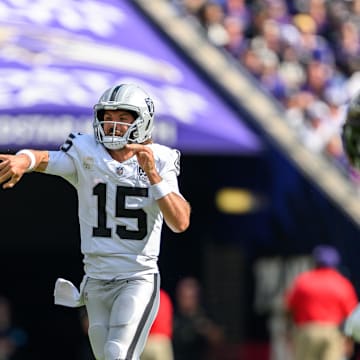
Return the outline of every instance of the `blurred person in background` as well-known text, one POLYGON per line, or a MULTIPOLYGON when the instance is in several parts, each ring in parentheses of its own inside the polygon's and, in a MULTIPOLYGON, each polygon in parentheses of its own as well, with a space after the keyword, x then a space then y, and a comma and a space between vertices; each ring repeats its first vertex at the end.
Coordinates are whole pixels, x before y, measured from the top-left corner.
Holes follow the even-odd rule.
POLYGON ((141 360, 174 360, 172 340, 173 330, 173 304, 169 295, 162 287, 160 290, 160 300, 159 309, 151 329, 143 352, 141 356, 141 360))
POLYGON ((83 335, 80 341, 78 352, 76 359, 77 360, 95 360, 95 359, 91 346, 88 335, 89 323, 87 312, 85 307, 81 307, 79 311, 79 317, 82 334, 83 335))
POLYGON ((205 30, 207 36, 210 41, 216 46, 222 47, 226 45, 229 40, 229 36, 225 28, 223 23, 224 19, 224 12, 222 6, 221 6, 215 2, 207 2, 199 9, 198 16, 201 24, 205 30))
POLYGON ((358 298, 354 287, 348 278, 341 274, 337 268, 341 261, 339 252, 335 247, 327 245, 319 245, 314 248, 312 254, 314 262, 314 268, 300 273, 295 279, 285 295, 285 306, 294 325, 293 341, 295 360, 341 360, 352 355, 353 347, 352 341, 343 334, 342 327, 345 320, 358 304, 358 298))
POLYGON ((174 325, 173 340, 175 360, 208 360, 213 358, 214 350, 224 342, 224 331, 206 312, 202 303, 201 292, 201 288, 197 279, 193 277, 187 277, 182 279, 177 283, 176 290, 176 303, 174 317, 174 325))
POLYGON ((25 173, 35 171, 62 177, 77 189, 81 244, 85 273, 79 291, 70 281, 60 278, 55 282, 55 304, 73 307, 86 306, 89 322, 89 338, 95 357, 100 360, 129 359, 138 360, 144 348, 148 334, 157 312, 159 303, 160 275, 158 265, 163 222, 175 233, 181 233, 188 228, 190 221, 190 205, 180 193, 177 176, 180 172, 180 151, 152 142, 152 132, 155 113, 154 104, 149 94, 135 84, 119 84, 105 90, 94 107, 93 134, 72 133, 58 151, 22 149, 14 155, 0 154, 0 181, 5 189, 10 189, 18 183, 25 173))
POLYGON ((25 347, 27 343, 27 334, 23 329, 18 327, 13 324, 12 311, 12 307, 10 301, 5 296, 0 296, 0 360, 19 360, 29 358, 24 353, 25 347))

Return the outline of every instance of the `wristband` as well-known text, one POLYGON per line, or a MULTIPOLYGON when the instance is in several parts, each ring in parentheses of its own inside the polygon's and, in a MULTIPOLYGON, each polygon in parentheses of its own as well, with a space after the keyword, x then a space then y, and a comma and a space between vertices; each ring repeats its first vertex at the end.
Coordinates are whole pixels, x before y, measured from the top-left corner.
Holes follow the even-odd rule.
POLYGON ((171 188, 170 187, 166 181, 162 180, 158 183, 153 185, 151 185, 151 189, 153 197, 156 200, 158 200, 163 197, 167 195, 172 192, 171 188))
POLYGON ((24 149, 17 152, 16 155, 24 154, 28 156, 31 161, 29 166, 26 172, 30 172, 31 171, 35 168, 36 162, 36 158, 33 152, 27 149, 24 149))

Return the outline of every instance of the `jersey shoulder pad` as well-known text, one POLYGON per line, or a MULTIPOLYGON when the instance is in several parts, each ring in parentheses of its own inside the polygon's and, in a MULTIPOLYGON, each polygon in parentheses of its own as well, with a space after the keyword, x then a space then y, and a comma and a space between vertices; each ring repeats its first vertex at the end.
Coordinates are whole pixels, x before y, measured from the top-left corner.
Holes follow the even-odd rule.
POLYGON ((163 165, 163 169, 166 171, 175 170, 176 174, 179 175, 180 173, 180 160, 181 154, 179 150, 171 148, 167 146, 158 144, 152 144, 152 148, 154 153, 154 157, 163 165))
POLYGON ((75 148, 86 148, 92 146, 96 144, 94 137, 92 135, 79 133, 70 133, 68 137, 65 142, 61 145, 60 150, 66 153, 70 151, 74 151, 75 148))

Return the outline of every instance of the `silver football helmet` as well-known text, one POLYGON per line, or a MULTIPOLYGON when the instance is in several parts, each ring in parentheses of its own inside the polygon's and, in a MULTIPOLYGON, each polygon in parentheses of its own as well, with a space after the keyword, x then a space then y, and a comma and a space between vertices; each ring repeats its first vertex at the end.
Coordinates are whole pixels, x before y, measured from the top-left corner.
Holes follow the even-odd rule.
POLYGON ((113 150, 122 149, 127 143, 142 143, 151 138, 151 134, 153 129, 154 113, 154 105, 152 100, 146 92, 135 84, 121 84, 107 89, 100 98, 98 103, 94 107, 94 121, 93 125, 96 140, 107 148, 113 150), (123 136, 119 136, 115 134, 115 126, 112 134, 105 134, 103 126, 105 122, 104 115, 105 110, 120 110, 120 109, 132 112, 135 116, 135 121, 131 125, 117 122, 117 124, 123 124, 129 127, 123 136))

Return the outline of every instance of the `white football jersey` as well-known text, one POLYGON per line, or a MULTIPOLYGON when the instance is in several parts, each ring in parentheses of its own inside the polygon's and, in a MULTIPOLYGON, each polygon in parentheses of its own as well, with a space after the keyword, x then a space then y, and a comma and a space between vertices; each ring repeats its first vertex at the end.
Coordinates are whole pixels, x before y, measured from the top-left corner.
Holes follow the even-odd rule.
MULTIPOLYGON (((46 173, 61 176, 67 180, 77 189, 78 199, 78 206, 81 240, 81 250, 84 256, 85 273, 92 278, 101 279, 123 279, 138 275, 158 272, 157 261, 159 253, 161 232, 163 221, 163 216, 152 194, 149 181, 145 173, 140 167, 135 156, 123 162, 119 162, 113 159, 102 145, 97 143, 92 135, 71 134, 59 151, 51 151, 46 173)), ((179 194, 177 178, 179 174, 179 167, 180 155, 179 151, 157 144, 148 144, 153 151, 156 167, 161 177, 168 182, 172 190, 179 194)))

